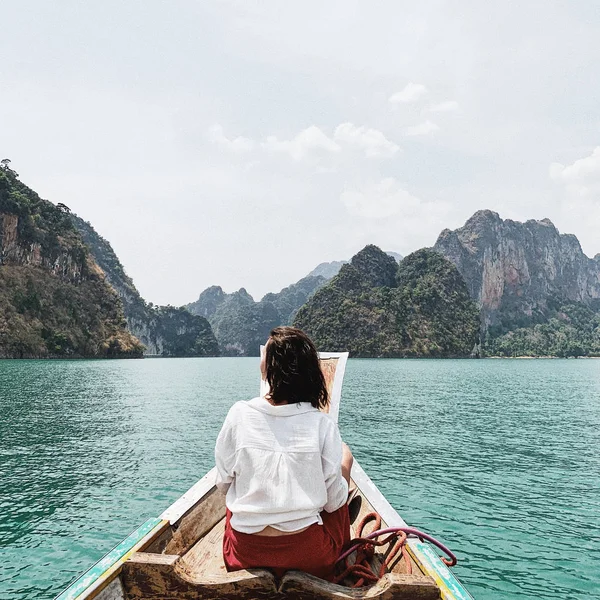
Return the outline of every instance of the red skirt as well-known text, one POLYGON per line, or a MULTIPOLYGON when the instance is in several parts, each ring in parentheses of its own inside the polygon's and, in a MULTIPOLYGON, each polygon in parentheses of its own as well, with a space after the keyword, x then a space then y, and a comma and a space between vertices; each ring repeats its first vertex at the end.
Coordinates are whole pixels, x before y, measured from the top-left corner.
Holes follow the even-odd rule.
POLYGON ((282 577, 286 570, 300 570, 323 579, 332 580, 337 559, 342 552, 343 546, 350 541, 350 525, 348 507, 345 505, 333 513, 321 512, 323 525, 313 524, 301 533, 272 537, 241 533, 231 528, 230 521, 231 513, 228 509, 223 544, 223 556, 227 571, 233 571, 251 568, 266 568, 272 570, 277 577, 282 577))

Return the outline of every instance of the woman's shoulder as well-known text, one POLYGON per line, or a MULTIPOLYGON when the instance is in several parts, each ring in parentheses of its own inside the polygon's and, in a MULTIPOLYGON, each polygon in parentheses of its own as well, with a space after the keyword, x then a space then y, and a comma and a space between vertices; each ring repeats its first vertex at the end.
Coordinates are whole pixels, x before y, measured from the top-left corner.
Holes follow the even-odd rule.
POLYGON ((255 398, 248 400, 243 400, 237 401, 230 407, 227 418, 230 419, 238 417, 246 412, 250 409, 253 402, 260 400, 260 398, 255 398))

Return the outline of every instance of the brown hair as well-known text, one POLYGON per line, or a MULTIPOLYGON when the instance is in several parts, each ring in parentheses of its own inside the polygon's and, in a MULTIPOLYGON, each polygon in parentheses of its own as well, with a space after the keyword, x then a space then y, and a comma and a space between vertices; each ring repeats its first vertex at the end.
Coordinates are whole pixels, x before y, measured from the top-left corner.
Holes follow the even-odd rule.
POLYGON ((323 374, 320 367, 318 353, 313 343, 307 335, 299 329, 291 327, 277 327, 270 332, 270 336, 265 349, 265 375, 270 388, 267 397, 275 404, 287 401, 289 403, 309 402, 314 408, 323 408, 327 405, 329 398, 323 374))

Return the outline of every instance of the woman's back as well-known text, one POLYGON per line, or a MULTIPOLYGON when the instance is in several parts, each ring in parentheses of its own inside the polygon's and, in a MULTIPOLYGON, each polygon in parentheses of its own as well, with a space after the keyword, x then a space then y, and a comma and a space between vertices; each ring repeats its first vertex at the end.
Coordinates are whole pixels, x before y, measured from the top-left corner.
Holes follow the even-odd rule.
POLYGON ((227 489, 227 505, 233 514, 231 522, 233 528, 244 533, 256 533, 269 526, 284 532, 295 531, 321 521, 319 513, 324 509, 331 513, 343 504, 347 496, 347 484, 340 471, 341 451, 341 440, 336 426, 327 415, 307 403, 273 405, 263 398, 256 398, 247 402, 238 402, 231 409, 217 443, 216 453, 219 476, 218 484, 223 490, 227 489))

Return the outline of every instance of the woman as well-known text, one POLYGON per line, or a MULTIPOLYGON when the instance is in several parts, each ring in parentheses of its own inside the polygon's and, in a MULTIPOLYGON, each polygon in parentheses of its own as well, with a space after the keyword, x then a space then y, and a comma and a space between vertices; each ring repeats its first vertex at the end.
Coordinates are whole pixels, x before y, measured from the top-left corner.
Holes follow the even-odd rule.
POLYGON ((230 410, 216 442, 217 487, 226 494, 227 515, 223 546, 224 561, 229 571, 255 567, 271 568, 279 578, 288 569, 299 569, 325 579, 332 579, 335 562, 343 546, 351 538, 347 505, 348 487, 353 457, 347 446, 342 443, 337 426, 327 415, 319 410, 327 405, 328 395, 316 350, 311 340, 299 328, 279 327, 271 331, 261 363, 261 374, 270 387, 266 396, 236 403, 230 410))

